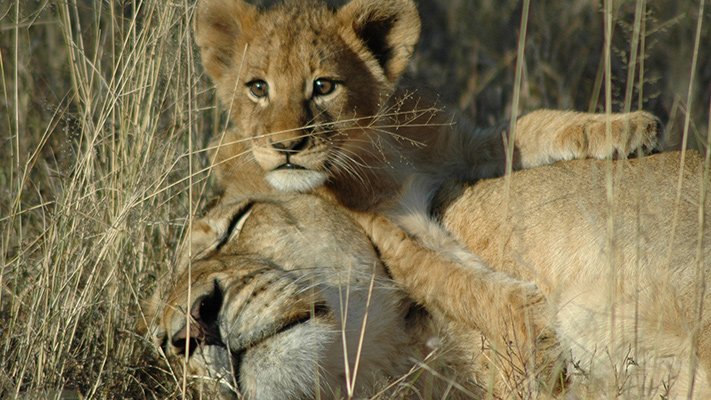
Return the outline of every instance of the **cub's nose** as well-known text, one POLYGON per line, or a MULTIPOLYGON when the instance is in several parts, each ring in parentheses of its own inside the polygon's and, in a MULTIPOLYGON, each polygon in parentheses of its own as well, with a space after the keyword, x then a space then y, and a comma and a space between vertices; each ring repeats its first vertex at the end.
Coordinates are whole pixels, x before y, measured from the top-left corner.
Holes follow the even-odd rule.
POLYGON ((304 135, 299 137, 272 142, 271 146, 276 150, 283 153, 287 153, 291 154, 299 152, 306 148, 310 140, 308 135, 304 135))

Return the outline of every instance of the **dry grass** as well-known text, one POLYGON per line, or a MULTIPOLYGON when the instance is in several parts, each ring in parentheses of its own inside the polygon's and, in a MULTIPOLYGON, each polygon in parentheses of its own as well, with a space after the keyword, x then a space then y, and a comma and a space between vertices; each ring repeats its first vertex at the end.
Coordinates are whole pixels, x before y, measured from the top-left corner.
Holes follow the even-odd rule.
MULTIPOLYGON (((0 127, 5 155, 0 160, 0 371, 0 398, 154 398, 179 397, 180 383, 157 363, 149 342, 133 332, 140 314, 138 305, 160 275, 168 273, 173 251, 193 211, 201 208, 207 174, 191 174, 205 166, 202 150, 210 137, 225 127, 208 82, 202 75, 191 38, 192 1, 127 0, 123 1, 61 0, 16 1, 0 2, 0 127)), ((612 15, 609 74, 605 77, 603 3, 591 0, 533 2, 529 11, 524 63, 518 76, 515 67, 522 5, 515 0, 420 0, 424 18, 424 38, 410 74, 436 87, 446 102, 457 105, 483 125, 508 117, 514 91, 521 110, 546 107, 604 110, 606 81, 611 80, 609 101, 613 109, 646 107, 674 123, 673 131, 681 131, 687 114, 691 144, 705 143, 711 87, 711 46, 693 47, 698 21, 704 22, 699 43, 711 43, 709 6, 700 19, 697 2, 650 2, 645 11, 636 15, 640 1, 614 1, 608 11, 612 15), (688 91, 693 59, 698 59, 694 86, 688 91), (517 76, 522 84, 514 90, 517 76)))

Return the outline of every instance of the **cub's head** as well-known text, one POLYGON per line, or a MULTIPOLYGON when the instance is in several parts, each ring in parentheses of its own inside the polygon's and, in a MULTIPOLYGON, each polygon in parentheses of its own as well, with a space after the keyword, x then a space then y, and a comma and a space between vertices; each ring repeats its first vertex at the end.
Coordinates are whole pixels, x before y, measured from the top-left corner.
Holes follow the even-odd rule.
POLYGON ((204 218, 195 222, 190 236, 192 252, 184 251, 174 275, 178 277, 174 282, 162 286, 153 311, 156 321, 153 326, 155 338, 177 368, 187 359, 187 373, 201 377, 194 382, 213 382, 218 391, 230 398, 238 393, 249 399, 313 399, 320 392, 322 398, 347 397, 350 387, 358 397, 378 390, 378 382, 391 380, 404 374, 413 366, 412 359, 423 356, 415 336, 426 329, 416 321, 427 318, 413 312, 403 293, 387 278, 382 264, 365 234, 349 217, 313 195, 275 194, 263 199, 247 199, 219 206, 204 218))
POLYGON ((354 174, 353 166, 371 164, 369 157, 379 157, 369 146, 372 139, 367 136, 376 116, 388 112, 383 110, 408 62, 419 37, 421 23, 413 0, 353 0, 339 9, 333 9, 318 0, 291 0, 267 9, 260 9, 242 0, 200 0, 197 7, 196 36, 204 66, 216 85, 219 96, 228 111, 237 133, 266 175, 266 180, 279 191, 308 191, 320 186, 328 179, 338 175, 354 174))

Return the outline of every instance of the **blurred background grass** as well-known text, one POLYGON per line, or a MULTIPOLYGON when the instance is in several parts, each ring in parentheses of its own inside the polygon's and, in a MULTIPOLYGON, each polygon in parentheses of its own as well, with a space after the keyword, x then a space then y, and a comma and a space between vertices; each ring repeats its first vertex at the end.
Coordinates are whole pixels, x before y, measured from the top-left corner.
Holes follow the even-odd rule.
MULTIPOLYGON (((162 398, 179 396, 180 385, 146 340, 133 332, 140 315, 139 305, 160 275, 170 273, 170 262, 189 215, 201 209, 206 178, 204 153, 199 151, 225 124, 207 78, 203 75, 189 29, 194 5, 192 0, 55 1, 47 0, 7 0, 0 2, 0 129, 3 153, 0 160, 0 372, 0 398, 162 398)), ((483 126, 507 119, 510 113, 522 6, 518 0, 419 0, 424 33, 409 74, 440 92, 443 102, 459 108, 483 126)), ((613 7, 612 75, 614 112, 622 109, 626 97, 633 108, 653 111, 669 124, 671 133, 679 135, 686 112, 691 116, 690 139, 694 147, 707 135, 711 91, 711 6, 704 10, 697 69, 691 74, 699 1, 655 0, 646 4, 632 94, 626 94, 636 1, 616 0, 613 7), (687 94, 691 77, 695 80, 689 104, 687 94)), ((520 98, 522 112, 542 107, 604 111, 604 30, 601 0, 544 0, 532 2, 526 39, 526 54, 520 98)))

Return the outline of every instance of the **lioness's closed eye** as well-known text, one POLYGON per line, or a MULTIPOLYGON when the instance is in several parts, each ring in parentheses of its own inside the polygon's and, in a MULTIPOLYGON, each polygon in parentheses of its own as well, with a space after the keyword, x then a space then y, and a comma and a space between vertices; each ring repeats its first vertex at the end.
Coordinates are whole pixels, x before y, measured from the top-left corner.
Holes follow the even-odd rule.
MULTIPOLYGON (((435 97, 415 88, 400 88, 398 83, 409 62, 419 38, 420 22, 416 6, 413 0, 353 0, 336 10, 319 0, 286 1, 266 9, 260 9, 241 0, 200 0, 197 8, 196 35, 205 68, 214 81, 220 98, 230 113, 235 128, 216 141, 219 184, 230 193, 246 193, 245 182, 263 180, 276 190, 306 192, 323 187, 347 207, 359 209, 383 208, 400 190, 405 177, 423 173, 439 178, 476 179, 503 174, 506 161, 503 133, 509 128, 474 129, 459 115, 453 124, 451 114, 442 110, 435 97)), ((645 112, 611 115, 542 110, 520 117, 516 131, 514 168, 526 168, 574 158, 625 156, 638 150, 645 152, 656 146, 660 129, 658 119, 645 112), (607 143, 606 130, 609 121, 612 141, 607 143)))

